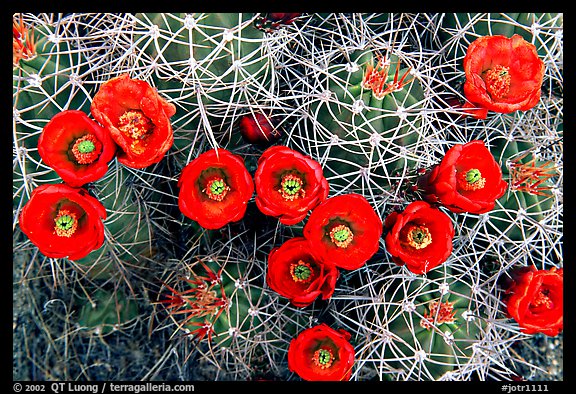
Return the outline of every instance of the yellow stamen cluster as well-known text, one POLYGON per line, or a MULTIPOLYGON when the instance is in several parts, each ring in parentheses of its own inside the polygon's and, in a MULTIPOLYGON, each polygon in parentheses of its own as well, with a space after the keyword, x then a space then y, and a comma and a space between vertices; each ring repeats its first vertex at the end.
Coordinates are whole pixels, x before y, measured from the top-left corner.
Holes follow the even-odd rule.
POLYGON ((65 237, 69 238, 76 232, 78 225, 76 214, 64 209, 59 211, 54 221, 55 221, 54 233, 61 237, 65 237))
POLYGON ((540 289, 534 300, 531 304, 532 306, 537 308, 542 306, 543 304, 546 309, 552 309, 553 307, 553 303, 549 296, 548 297, 549 291, 550 290, 544 289, 545 290, 540 289))
POLYGON ((511 77, 509 73, 509 67, 504 66, 500 65, 496 65, 496 66, 489 70, 485 71, 483 78, 486 84, 486 88, 491 97, 495 99, 502 99, 509 93, 511 81, 511 77))
POLYGON ((153 127, 152 121, 141 112, 143 111, 135 110, 128 110, 122 115, 120 117, 118 121, 118 129, 127 136, 135 140, 142 139, 148 134, 152 131, 153 127))
POLYGON ((406 236, 406 243, 413 248, 420 250, 425 248, 432 243, 432 237, 430 232, 428 228, 424 226, 411 226, 408 230, 406 236))

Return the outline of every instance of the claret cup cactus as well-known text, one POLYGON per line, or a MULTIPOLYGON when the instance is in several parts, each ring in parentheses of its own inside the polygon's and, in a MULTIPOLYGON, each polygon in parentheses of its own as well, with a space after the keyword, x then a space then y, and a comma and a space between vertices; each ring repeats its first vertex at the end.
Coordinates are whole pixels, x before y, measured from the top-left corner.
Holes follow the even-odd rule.
POLYGON ((466 381, 562 380, 562 370, 533 349, 562 349, 563 322, 563 13, 267 13, 254 9, 249 13, 18 13, 13 15, 13 226, 14 380, 195 381, 199 380, 466 381))

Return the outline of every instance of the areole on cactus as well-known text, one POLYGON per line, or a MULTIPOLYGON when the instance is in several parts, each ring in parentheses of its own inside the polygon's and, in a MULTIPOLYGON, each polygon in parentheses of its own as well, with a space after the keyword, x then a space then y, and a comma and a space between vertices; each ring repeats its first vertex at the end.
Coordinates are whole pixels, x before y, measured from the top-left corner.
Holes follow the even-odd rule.
POLYGON ((138 47, 142 54, 142 62, 154 64, 151 77, 160 92, 178 103, 176 119, 174 123, 176 156, 180 158, 179 152, 187 149, 197 131, 204 131, 214 140, 212 145, 230 140, 233 123, 228 120, 259 98, 269 87, 272 74, 270 57, 265 56, 265 33, 254 26, 255 14, 247 13, 193 13, 185 14, 145 13, 135 15, 134 25, 138 47), (231 108, 232 103, 239 103, 237 108, 231 108))

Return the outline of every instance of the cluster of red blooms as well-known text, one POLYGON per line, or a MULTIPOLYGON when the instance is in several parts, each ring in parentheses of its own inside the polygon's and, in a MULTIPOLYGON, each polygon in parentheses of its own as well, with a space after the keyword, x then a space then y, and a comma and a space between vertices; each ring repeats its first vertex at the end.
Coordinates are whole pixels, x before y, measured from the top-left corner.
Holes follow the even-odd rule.
POLYGON ((56 258, 67 257, 72 260, 80 259, 102 246, 104 239, 104 227, 102 222, 106 217, 106 211, 103 205, 88 193, 82 186, 100 179, 107 173, 109 162, 115 157, 124 165, 134 168, 143 168, 160 161, 173 144, 173 132, 169 118, 176 113, 176 107, 159 96, 158 92, 145 81, 130 79, 127 73, 104 82, 93 98, 90 109, 95 121, 82 111, 74 110, 64 110, 53 117, 44 127, 38 141, 38 152, 42 160, 59 175, 64 183, 43 185, 33 190, 29 200, 22 210, 19 219, 21 229, 45 256, 56 258))
MULTIPOLYGON (((378 251, 380 239, 385 231, 385 246, 393 261, 417 274, 424 274, 447 260, 451 253, 454 230, 450 217, 440 210, 441 206, 455 213, 467 212, 477 214, 489 212, 506 190, 500 167, 481 140, 451 146, 440 163, 421 175, 418 186, 425 200, 412 202, 401 212, 391 212, 383 222, 363 195, 351 193, 328 198, 329 186, 317 161, 285 146, 272 146, 262 153, 253 179, 241 157, 225 149, 213 149, 200 155, 183 168, 178 181, 178 205, 182 213, 206 229, 217 229, 243 218, 249 201, 256 191, 255 203, 262 213, 275 217, 284 225, 294 225, 308 217, 302 236, 291 239, 270 251, 266 279, 269 287, 298 307, 307 307, 319 297, 325 300, 333 295, 340 269, 351 270, 360 268, 378 251)), ((108 164, 115 156, 121 164, 134 168, 144 168, 160 161, 174 143, 170 119, 177 109, 147 83, 123 74, 104 83, 93 99, 91 110, 94 121, 81 111, 67 110, 57 115, 46 124, 38 143, 38 151, 42 159, 59 174, 64 183, 37 187, 20 215, 20 228, 47 257, 79 259, 101 246, 104 239, 105 208, 81 186, 101 178, 108 171, 108 164)), ((480 38, 471 45, 464 61, 467 79, 464 89, 473 107, 479 106, 484 117, 489 109, 500 113, 531 108, 539 99, 543 67, 532 46, 517 36, 510 38, 496 36, 480 38)), ((322 324, 304 331, 291 342, 288 357, 289 368, 307 380, 349 380, 354 361, 354 349, 349 342, 350 334, 322 324)), ((547 271, 530 271, 518 276, 508 301, 508 312, 527 333, 542 332, 554 336, 562 330, 562 270, 547 271)), ((437 304, 426 318, 442 312, 442 322, 451 320, 450 309, 437 304)), ((262 123, 261 115, 244 119, 243 127, 262 123)), ((185 299, 168 299, 170 305, 179 306, 185 299)), ((21 57, 32 43, 19 46, 21 57)))

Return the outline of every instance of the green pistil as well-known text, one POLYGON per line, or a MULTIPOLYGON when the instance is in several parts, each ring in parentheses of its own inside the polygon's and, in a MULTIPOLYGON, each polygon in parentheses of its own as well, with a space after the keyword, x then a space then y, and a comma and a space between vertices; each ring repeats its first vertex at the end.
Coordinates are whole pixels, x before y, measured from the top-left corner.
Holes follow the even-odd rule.
POLYGON ((472 184, 477 182, 481 180, 482 178, 480 171, 477 169, 471 169, 466 173, 466 177, 465 178, 468 183, 472 184))
POLYGON ((418 228, 412 231, 412 240, 417 243, 419 244, 423 243, 427 236, 428 235, 418 228))
POLYGON ((320 349, 319 352, 318 358, 318 362, 323 365, 325 365, 329 363, 331 359, 331 353, 324 349, 320 349))
POLYGON ((82 153, 90 153, 94 151, 95 147, 94 143, 88 140, 87 140, 80 142, 77 147, 78 151, 82 153))
POLYGON ((301 181, 300 181, 296 179, 288 179, 283 185, 283 189, 287 194, 292 195, 298 193, 301 188, 301 181))
POLYGON ((290 274, 292 278, 295 282, 302 283, 306 283, 310 282, 313 272, 312 266, 308 263, 301 260, 297 262, 290 265, 290 274))
POLYGON ((329 236, 331 240, 337 247, 342 248, 347 248, 353 240, 353 234, 349 227, 345 225, 341 224, 332 228, 329 233, 329 236))
POLYGON ((319 349, 314 353, 313 358, 313 362, 317 365, 322 369, 324 369, 328 368, 332 365, 333 361, 333 357, 332 352, 326 349, 319 349))
POLYGON ((466 191, 474 191, 478 190, 483 189, 486 183, 486 180, 478 169, 471 169, 465 172, 464 171, 457 173, 457 183, 460 189, 466 191))
POLYGON ((334 236, 335 240, 339 242, 343 242, 347 240, 349 236, 350 233, 348 229, 343 229, 334 232, 334 236))
POLYGON ((221 180, 214 180, 210 186, 210 191, 215 195, 220 195, 225 189, 225 185, 223 181, 221 180))
POLYGON ((62 230, 69 230, 74 226, 75 220, 74 218, 68 215, 63 215, 58 218, 55 223, 58 228, 62 230))
POLYGON ((299 279, 305 281, 310 278, 311 274, 311 272, 310 268, 305 265, 298 265, 294 270, 294 275, 299 279))

